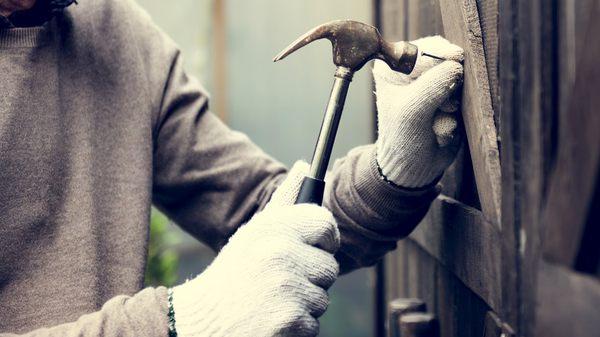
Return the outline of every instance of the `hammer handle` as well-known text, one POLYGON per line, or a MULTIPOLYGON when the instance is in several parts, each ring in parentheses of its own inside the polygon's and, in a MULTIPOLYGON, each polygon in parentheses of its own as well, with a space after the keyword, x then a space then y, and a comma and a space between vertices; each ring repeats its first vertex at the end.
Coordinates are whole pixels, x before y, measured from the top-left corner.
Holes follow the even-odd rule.
POLYGON ((334 81, 330 96, 314 150, 310 170, 308 176, 320 180, 324 179, 332 151, 349 87, 353 73, 349 70, 342 67, 338 67, 335 74, 334 81))
POLYGON ((323 196, 325 185, 324 179, 334 143, 349 86, 352 79, 353 73, 351 70, 343 67, 337 67, 331 92, 330 97, 314 151, 309 174, 304 179, 297 199, 295 204, 308 203, 322 205, 323 196))
POLYGON ((325 185, 325 181, 309 177, 305 177, 302 183, 296 202, 296 204, 301 204, 305 203, 316 204, 320 206, 322 205, 323 198, 325 185))

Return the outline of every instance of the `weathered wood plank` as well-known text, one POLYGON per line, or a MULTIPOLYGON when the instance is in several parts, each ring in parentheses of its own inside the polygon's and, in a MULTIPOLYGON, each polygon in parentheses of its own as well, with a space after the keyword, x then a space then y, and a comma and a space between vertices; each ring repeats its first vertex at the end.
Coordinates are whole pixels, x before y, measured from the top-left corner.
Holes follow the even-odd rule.
POLYGON ((418 273, 419 264, 424 263, 420 257, 418 251, 414 249, 411 249, 410 244, 408 244, 405 252, 407 259, 406 258, 407 265, 406 272, 403 276, 405 279, 407 292, 412 297, 420 297, 420 276, 418 273))
POLYGON ((407 23, 407 0, 396 0, 392 1, 388 0, 383 0, 381 4, 382 11, 381 16, 382 23, 381 32, 385 38, 391 41, 407 40, 407 31, 406 27, 407 23))
POLYGON ((480 297, 494 310, 501 310, 501 279, 500 275, 501 261, 501 242, 498 228, 485 219, 481 212, 444 196, 440 196, 434 203, 424 222, 411 234, 410 239, 416 243, 436 259, 480 297))
POLYGON ((408 0, 408 15, 407 36, 408 40, 413 40, 427 36, 439 34, 439 26, 437 23, 439 16, 439 8, 436 8, 436 4, 437 0, 408 0))
MULTIPOLYGON (((400 297, 419 297, 427 302, 429 310, 439 316, 443 337, 482 337, 485 313, 490 309, 487 302, 496 303, 500 289, 500 275, 495 276, 496 283, 488 284, 483 279, 488 273, 490 263, 483 257, 486 245, 490 247, 494 255, 492 259, 499 260, 500 251, 492 247, 500 247, 500 239, 479 241, 487 236, 476 234, 482 230, 492 229, 491 233, 498 238, 498 227, 486 219, 481 211, 461 204, 451 199, 445 198, 446 202, 434 201, 430 213, 414 235, 418 237, 420 231, 435 229, 433 236, 423 236, 420 242, 413 237, 399 243, 399 248, 387 262, 389 272, 396 275, 388 275, 387 282, 388 294, 393 293, 400 297), (464 221, 457 225, 459 217, 454 212, 466 211, 464 217, 477 219, 468 224, 464 221), (475 275, 480 264, 483 263, 484 272, 480 275, 475 275), (430 240, 436 243, 426 242, 430 240)), ((382 14, 382 32, 387 39, 412 39, 435 34, 445 35, 439 0, 383 0, 382 9, 394 11, 382 14)), ((463 181, 466 172, 471 172, 469 150, 461 160, 445 178, 446 186, 445 190, 458 198, 468 197, 474 207, 480 207, 474 185, 472 173, 467 173, 467 182, 463 181)), ((495 265, 500 268, 498 260, 495 265)))
POLYGON ((401 295, 406 297, 410 297, 409 293, 408 284, 409 279, 408 278, 408 262, 409 264, 407 241, 403 240, 399 245, 398 253, 400 256, 399 263, 399 267, 398 269, 399 273, 397 276, 398 282, 399 280, 398 287, 401 295))
POLYGON ((498 0, 477 0, 477 5, 480 18, 483 43, 491 93, 492 106, 493 106, 496 126, 496 130, 500 128, 499 123, 499 116, 498 101, 499 97, 498 76, 498 0))
POLYGON ((424 262, 422 258, 420 259, 416 259, 414 262, 417 268, 418 286, 418 293, 421 298, 425 301, 430 308, 437 308, 437 298, 438 294, 437 290, 436 281, 438 269, 438 262, 434 259, 428 259, 424 262))
POLYGON ((518 35, 516 8, 516 3, 512 1, 499 1, 498 30, 499 46, 498 55, 498 65, 501 70, 498 75, 500 96, 499 103, 502 167, 502 226, 501 231, 502 253, 502 310, 497 312, 502 319, 516 329, 519 321, 520 296, 518 296, 518 268, 519 253, 516 248, 519 241, 517 235, 520 222, 520 196, 518 188, 521 184, 518 170, 519 165, 518 161, 520 157, 518 139, 518 129, 513 127, 519 113, 517 101, 519 84, 518 35))
POLYGON ((451 271, 440 264, 438 260, 412 240, 405 240, 399 243, 402 249, 408 257, 407 263, 415 265, 412 269, 416 268, 419 272, 415 275, 399 274, 398 287, 403 290, 403 283, 407 281, 417 283, 418 287, 411 287, 402 291, 400 297, 420 298, 426 302, 428 311, 434 313, 441 323, 441 337, 481 337, 483 332, 483 326, 485 314, 489 309, 485 302, 466 285, 451 271))
POLYGON ((429 0, 431 3, 431 8, 430 13, 427 14, 432 17, 433 23, 433 27, 432 34, 442 34, 443 32, 443 25, 440 6, 439 0, 429 0))
POLYGON ((401 297, 399 290, 398 283, 398 275, 400 275, 399 268, 402 268, 401 252, 402 248, 400 244, 395 252, 386 255, 384 259, 385 267, 385 273, 386 301, 388 302, 396 298, 401 297))
POLYGON ((443 266, 438 264, 438 271, 436 277, 437 304, 435 310, 439 320, 443 337, 481 337, 483 334, 483 326, 485 314, 490 308, 476 294, 449 270, 443 266))
POLYGON ((440 5, 445 37, 465 50, 464 75, 464 85, 462 105, 462 111, 478 189, 479 197, 483 211, 487 219, 499 228, 501 224, 501 178, 497 131, 494 121, 494 113, 492 107, 489 80, 486 64, 479 18, 475 0, 440 0, 440 5))
POLYGON ((600 337, 600 331, 598 324, 600 301, 600 281, 592 277, 576 273, 562 266, 542 263, 539 270, 537 286, 537 306, 535 336, 544 337, 560 337, 567 336, 590 337, 600 337))
POLYGON ((518 310, 519 320, 515 328, 519 336, 532 337, 535 324, 536 282, 538 265, 540 261, 543 223, 541 221, 541 208, 544 198, 544 150, 547 145, 543 142, 544 116, 556 108, 551 102, 553 87, 552 79, 553 65, 552 59, 548 57, 549 51, 554 50, 554 42, 552 34, 552 8, 555 4, 551 1, 535 0, 526 3, 518 3, 519 56, 517 60, 519 68, 517 106, 513 116, 517 123, 506 126, 516 129, 518 158, 514 167, 518 171, 517 190, 520 195, 517 228, 517 246, 512 248, 517 252, 518 292, 514 295, 518 295, 520 301, 518 310))
POLYGON ((525 2, 499 1, 500 11, 500 48, 499 52, 500 72, 502 152, 503 208, 502 216, 503 268, 503 310, 500 317, 512 326, 518 336, 532 337, 535 322, 536 296, 535 290, 541 243, 541 208, 544 198, 544 157, 546 146, 543 136, 545 117, 557 108, 551 103, 553 88, 553 58, 549 56, 555 49, 552 30, 555 1, 534 0, 525 2))
MULTIPOLYGON (((585 52, 580 53, 576 70, 575 81, 570 98, 568 108, 561 111, 560 117, 558 147, 556 166, 551 176, 547 202, 544 208, 543 221, 546 227, 546 234, 544 238, 544 256, 549 260, 569 266, 573 266, 576 258, 589 211, 600 169, 600 115, 597 110, 600 105, 600 96, 597 91, 600 86, 600 69, 597 65, 597 57, 600 53, 600 44, 596 41, 600 31, 600 21, 590 20, 589 30, 581 37, 584 42, 579 44, 587 46, 585 52)), ((600 7, 596 1, 589 10, 594 16, 600 14, 600 7)))

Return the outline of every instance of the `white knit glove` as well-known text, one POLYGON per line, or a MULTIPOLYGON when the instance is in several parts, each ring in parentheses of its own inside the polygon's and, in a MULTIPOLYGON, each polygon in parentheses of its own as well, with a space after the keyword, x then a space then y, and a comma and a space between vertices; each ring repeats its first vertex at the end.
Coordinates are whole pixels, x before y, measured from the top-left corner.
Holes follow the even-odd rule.
POLYGON ((317 336, 319 328, 317 318, 325 312, 329 302, 327 290, 337 278, 339 268, 333 254, 340 246, 340 235, 332 214, 323 207, 308 204, 292 205, 296 198, 302 178, 301 172, 306 171, 307 163, 297 163, 264 210, 257 214, 234 234, 211 265, 201 275, 173 289, 173 307, 175 315, 175 327, 179 337, 206 336, 251 337, 276 336, 317 336))
POLYGON ((414 69, 410 75, 394 72, 383 61, 376 61, 373 71, 376 87, 378 120, 377 161, 384 176, 389 180, 400 186, 412 188, 422 187, 431 183, 442 174, 454 159, 460 143, 456 112, 458 108, 457 100, 449 99, 451 93, 455 90, 462 78, 463 66, 459 63, 464 58, 462 49, 439 36, 421 38, 413 42, 422 51, 454 61, 441 61, 425 56, 419 56, 414 69))

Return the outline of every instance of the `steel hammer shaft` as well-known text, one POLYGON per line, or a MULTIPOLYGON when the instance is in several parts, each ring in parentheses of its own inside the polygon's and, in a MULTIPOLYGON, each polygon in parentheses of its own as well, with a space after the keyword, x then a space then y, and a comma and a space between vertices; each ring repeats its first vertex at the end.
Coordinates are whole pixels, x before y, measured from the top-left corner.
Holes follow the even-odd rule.
POLYGON ((330 97, 313 154, 309 175, 305 178, 301 187, 296 203, 312 203, 320 205, 322 204, 323 195, 325 182, 324 181, 331 154, 345 102, 350 83, 352 81, 353 73, 350 69, 343 67, 337 67, 330 97))

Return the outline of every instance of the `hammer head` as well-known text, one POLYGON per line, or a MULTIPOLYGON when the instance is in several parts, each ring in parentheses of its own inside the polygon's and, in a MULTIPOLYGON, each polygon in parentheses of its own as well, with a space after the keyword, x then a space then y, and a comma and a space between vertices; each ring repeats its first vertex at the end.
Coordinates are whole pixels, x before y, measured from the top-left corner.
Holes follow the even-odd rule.
POLYGON ((380 59, 386 62, 393 70, 409 74, 414 67, 418 54, 418 49, 415 45, 405 42, 389 43, 382 38, 378 30, 374 27, 360 22, 347 20, 339 20, 323 24, 309 31, 295 41, 274 58, 275 62, 280 60, 306 45, 316 40, 325 38, 331 41, 333 49, 333 61, 336 66, 347 68, 353 72, 359 70, 369 61, 373 59, 380 59))

